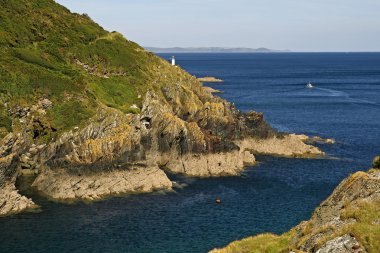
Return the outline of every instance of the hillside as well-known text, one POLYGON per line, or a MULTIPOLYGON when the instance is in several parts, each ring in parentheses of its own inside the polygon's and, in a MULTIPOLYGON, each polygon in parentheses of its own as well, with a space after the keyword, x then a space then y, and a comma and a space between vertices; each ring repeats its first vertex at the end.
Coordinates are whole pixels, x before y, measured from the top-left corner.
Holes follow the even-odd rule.
POLYGON ((215 253, 268 253, 309 252, 326 253, 330 252, 345 253, 377 253, 380 249, 380 169, 372 169, 367 172, 358 172, 345 179, 334 191, 331 196, 320 205, 313 214, 310 220, 303 222, 288 232, 278 236, 273 234, 263 234, 234 242, 222 249, 217 249, 210 252, 215 253))
POLYGON ((72 13, 52 0, 0 0, 0 132, 0 216, 16 213, 36 206, 33 201, 18 194, 15 184, 16 178, 25 175, 36 177, 32 186, 45 196, 58 201, 97 200, 112 195, 133 192, 148 192, 160 189, 172 189, 172 183, 166 175, 166 171, 200 177, 238 175, 245 166, 255 163, 253 153, 262 153, 296 157, 312 157, 324 155, 319 149, 304 143, 302 137, 277 133, 265 121, 262 114, 256 112, 242 113, 225 100, 214 96, 193 76, 146 51, 137 44, 126 39, 119 33, 106 31, 87 16, 72 13))

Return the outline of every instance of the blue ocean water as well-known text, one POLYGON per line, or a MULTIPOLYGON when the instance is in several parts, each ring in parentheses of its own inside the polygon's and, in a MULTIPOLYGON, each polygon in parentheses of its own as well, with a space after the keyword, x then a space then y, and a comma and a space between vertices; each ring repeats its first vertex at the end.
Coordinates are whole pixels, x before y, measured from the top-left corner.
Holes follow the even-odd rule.
MULTIPOLYGON (((186 186, 169 193, 158 193, 114 198, 96 203, 67 205, 51 202, 28 190, 24 191, 43 207, 42 213, 27 213, 0 219, 0 252, 30 252, 81 253, 94 252, 169 253, 206 252, 213 248, 223 246, 234 240, 264 232, 282 233, 309 217, 316 206, 331 193, 335 186, 350 173, 368 168, 373 157, 380 152, 380 53, 282 53, 278 54, 176 54, 178 64, 191 73, 198 76, 213 76, 223 79, 225 83, 208 85, 225 92, 220 96, 236 104, 242 111, 253 110, 264 112, 267 120, 276 128, 282 131, 302 133, 337 139, 336 145, 319 145, 329 156, 325 159, 288 159, 263 156, 257 157, 261 164, 248 169, 239 177, 204 179, 192 179, 172 176, 186 186), (220 205, 214 205, 214 199, 218 196, 224 202, 220 205), (315 85, 314 89, 304 88, 309 81, 315 85)), ((169 59, 170 55, 163 54, 162 58, 169 59)))

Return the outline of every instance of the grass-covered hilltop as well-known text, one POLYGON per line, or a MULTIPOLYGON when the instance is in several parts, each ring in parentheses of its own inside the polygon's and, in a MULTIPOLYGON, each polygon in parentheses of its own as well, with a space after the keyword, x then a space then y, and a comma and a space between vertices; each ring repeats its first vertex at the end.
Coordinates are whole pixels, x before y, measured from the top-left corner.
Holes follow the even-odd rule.
POLYGON ((376 157, 373 164, 374 168, 366 172, 358 172, 345 179, 334 191, 315 211, 310 220, 303 222, 288 232, 281 235, 267 234, 263 234, 234 242, 222 249, 215 249, 209 253, 287 253, 291 252, 298 253, 310 252, 323 253, 376 253, 380 252, 380 157, 376 157))
POLYGON ((135 43, 126 39, 119 33, 106 31, 86 15, 75 14, 51 0, 0 0, 0 217, 36 207, 31 199, 21 196, 15 187, 16 178, 25 175, 35 176, 32 186, 47 197, 58 201, 95 200, 111 195, 132 192, 148 192, 159 189, 171 189, 172 183, 166 175, 165 171, 200 177, 236 175, 246 166, 255 163, 253 154, 261 153, 295 157, 311 157, 324 155, 319 149, 304 143, 304 136, 278 134, 268 126, 260 112, 242 113, 225 100, 214 96, 193 76, 146 51, 135 43))
MULTIPOLYGON (((109 33, 96 24, 86 15, 72 14, 65 8, 52 1, 46 0, 38 1, 14 0, 1 2, 0 17, 1 76, 1 137, 12 131, 12 122, 9 113, 17 114, 17 109, 29 108, 36 104, 43 98, 49 99, 54 105, 44 118, 47 129, 42 135, 52 138, 56 136, 55 132, 65 131, 80 125, 93 116, 100 104, 126 112, 139 113, 139 108, 131 107, 134 103, 141 108, 144 95, 149 88, 157 91, 168 82, 181 79, 192 78, 179 69, 172 68, 153 55, 144 51, 141 47, 134 43, 125 39, 122 35, 116 32, 109 33)), ((185 84, 191 80, 183 80, 185 84)))

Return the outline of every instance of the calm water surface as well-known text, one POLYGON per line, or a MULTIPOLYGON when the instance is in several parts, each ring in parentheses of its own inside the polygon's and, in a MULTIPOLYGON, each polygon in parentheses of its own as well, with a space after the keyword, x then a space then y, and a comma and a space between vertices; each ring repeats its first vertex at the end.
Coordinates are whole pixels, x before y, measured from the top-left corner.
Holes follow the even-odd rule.
MULTIPOLYGON (((355 171, 368 168, 373 157, 380 152, 380 53, 334 54, 285 53, 281 54, 176 54, 177 61, 185 69, 197 76, 211 75, 226 80, 221 84, 209 85, 225 92, 221 96, 235 103, 242 111, 253 110, 264 112, 267 120, 278 130, 335 138, 338 142, 334 145, 321 145, 322 149, 328 153, 329 159, 308 160, 259 157, 260 165, 248 169, 242 176, 212 179, 198 179, 174 178, 186 186, 171 193, 159 193, 111 199, 91 204, 64 205, 51 202, 31 192, 26 193, 44 208, 41 213, 27 213, 0 220, 0 252, 50 252, 84 252, 144 252, 167 253, 206 252, 215 247, 223 246, 231 241, 264 232, 282 233, 310 216, 313 210, 333 189, 343 178, 355 171), (220 196, 224 204, 214 205, 215 196, 220 196), (315 89, 306 89, 305 84, 310 81, 315 85, 315 89)), ((160 55, 168 60, 171 55, 160 55)))

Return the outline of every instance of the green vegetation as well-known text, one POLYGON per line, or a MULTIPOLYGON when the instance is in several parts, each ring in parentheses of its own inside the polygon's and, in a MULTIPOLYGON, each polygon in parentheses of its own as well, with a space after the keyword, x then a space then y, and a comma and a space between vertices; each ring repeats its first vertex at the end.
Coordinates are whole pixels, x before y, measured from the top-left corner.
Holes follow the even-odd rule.
POLYGON ((380 169, 380 156, 378 156, 374 158, 373 163, 373 168, 380 169))
POLYGON ((251 237, 238 241, 232 243, 225 248, 220 250, 215 250, 215 253, 277 253, 286 252, 286 253, 290 251, 289 245, 291 240, 294 235, 294 230, 279 236, 272 234, 263 234, 253 237, 251 237))
POLYGON ((106 106, 121 110, 126 113, 139 113, 145 93, 150 89, 159 91, 162 86, 171 82, 175 83, 179 78, 184 79, 191 77, 178 68, 174 68, 161 59, 147 52, 135 43, 127 40, 120 34, 116 32, 108 32, 94 22, 86 15, 74 14, 52 0, 0 0, 0 137, 11 131, 18 119, 8 113, 9 109, 20 107, 30 108, 37 104, 41 98, 46 98, 54 103, 43 120, 47 120, 46 124, 51 126, 60 132, 80 125, 93 116, 99 106, 106 106))
POLYGON ((92 106, 87 106, 79 101, 75 100, 69 100, 54 107, 48 114, 51 122, 51 126, 55 129, 67 130, 73 126, 79 126, 87 119, 94 114, 94 112, 91 107, 92 106), (75 117, 71 117, 74 113, 75 117))
POLYGON ((353 218, 359 221, 348 228, 352 234, 360 241, 367 251, 369 253, 375 253, 379 252, 380 246, 380 201, 371 202, 365 201, 361 201, 355 206, 348 207, 344 212, 342 217, 346 219, 353 218))

